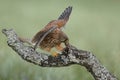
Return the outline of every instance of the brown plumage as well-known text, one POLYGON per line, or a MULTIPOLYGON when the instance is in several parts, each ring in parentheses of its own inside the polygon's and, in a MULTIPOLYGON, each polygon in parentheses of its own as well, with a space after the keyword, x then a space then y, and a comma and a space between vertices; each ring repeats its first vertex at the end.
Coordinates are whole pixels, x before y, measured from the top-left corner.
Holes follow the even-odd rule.
POLYGON ((63 46, 61 46, 61 43, 64 43, 67 47, 69 44, 69 40, 67 36, 62 30, 61 28, 65 26, 65 25, 68 20, 72 10, 72 8, 70 5, 69 7, 65 9, 63 13, 59 16, 58 20, 53 20, 50 22, 41 30, 33 37, 32 42, 33 43, 34 43, 38 44, 40 48, 44 50, 49 51, 51 50, 51 48, 55 47, 59 50, 61 51, 63 48, 63 46), (57 28, 45 36, 45 38, 39 43, 36 42, 40 41, 40 39, 44 36, 46 32, 52 28, 52 27, 56 27, 57 28))

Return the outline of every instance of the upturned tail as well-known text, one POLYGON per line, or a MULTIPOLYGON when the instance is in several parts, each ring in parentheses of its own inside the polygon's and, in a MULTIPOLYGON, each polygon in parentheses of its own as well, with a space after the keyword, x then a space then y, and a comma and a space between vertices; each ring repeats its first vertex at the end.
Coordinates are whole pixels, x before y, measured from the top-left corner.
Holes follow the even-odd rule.
POLYGON ((63 19, 67 21, 68 20, 70 15, 72 11, 72 6, 69 6, 69 7, 65 9, 63 13, 59 16, 58 20, 59 20, 63 19))

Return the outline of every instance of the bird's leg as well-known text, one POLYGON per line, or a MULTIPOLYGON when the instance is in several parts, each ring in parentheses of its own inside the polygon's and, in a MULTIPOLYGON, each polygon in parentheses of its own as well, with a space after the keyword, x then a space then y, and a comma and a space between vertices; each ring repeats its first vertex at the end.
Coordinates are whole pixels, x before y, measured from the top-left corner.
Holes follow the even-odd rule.
POLYGON ((57 45, 55 48, 60 51, 63 51, 64 47, 60 44, 61 45, 57 45))
POLYGON ((53 58, 54 57, 58 56, 58 53, 54 51, 55 52, 51 51, 51 48, 44 48, 44 50, 52 54, 53 58))
POLYGON ((57 49, 56 54, 58 55, 58 52, 61 53, 64 50, 64 48, 62 44, 55 46, 56 49, 57 49), (57 52, 57 51, 59 51, 57 52))

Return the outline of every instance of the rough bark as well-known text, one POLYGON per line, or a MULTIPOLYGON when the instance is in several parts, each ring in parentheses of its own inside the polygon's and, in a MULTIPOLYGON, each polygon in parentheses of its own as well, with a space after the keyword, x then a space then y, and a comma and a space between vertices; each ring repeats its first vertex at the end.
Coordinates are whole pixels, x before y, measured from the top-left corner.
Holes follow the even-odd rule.
POLYGON ((63 52, 56 57, 54 57, 50 55, 43 53, 35 51, 33 47, 29 46, 27 46, 24 44, 19 40, 17 35, 13 29, 8 29, 10 30, 3 29, 2 31, 6 36, 8 39, 7 44, 8 42, 9 47, 11 47, 15 52, 21 56, 21 58, 27 61, 36 65, 38 65, 42 67, 61 67, 77 64, 83 66, 89 71, 94 78, 96 80, 117 80, 117 78, 106 69, 100 62, 96 57, 96 56, 91 53, 91 52, 83 50, 80 50, 75 47, 71 45, 69 48, 65 48, 63 52))

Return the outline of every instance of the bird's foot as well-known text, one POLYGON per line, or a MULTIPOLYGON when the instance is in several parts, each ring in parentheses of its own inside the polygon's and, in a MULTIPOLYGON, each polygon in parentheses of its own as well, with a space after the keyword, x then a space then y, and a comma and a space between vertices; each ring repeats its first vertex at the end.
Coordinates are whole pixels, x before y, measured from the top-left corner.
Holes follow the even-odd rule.
POLYGON ((54 57, 57 57, 59 54, 56 52, 52 53, 53 58, 54 57))

